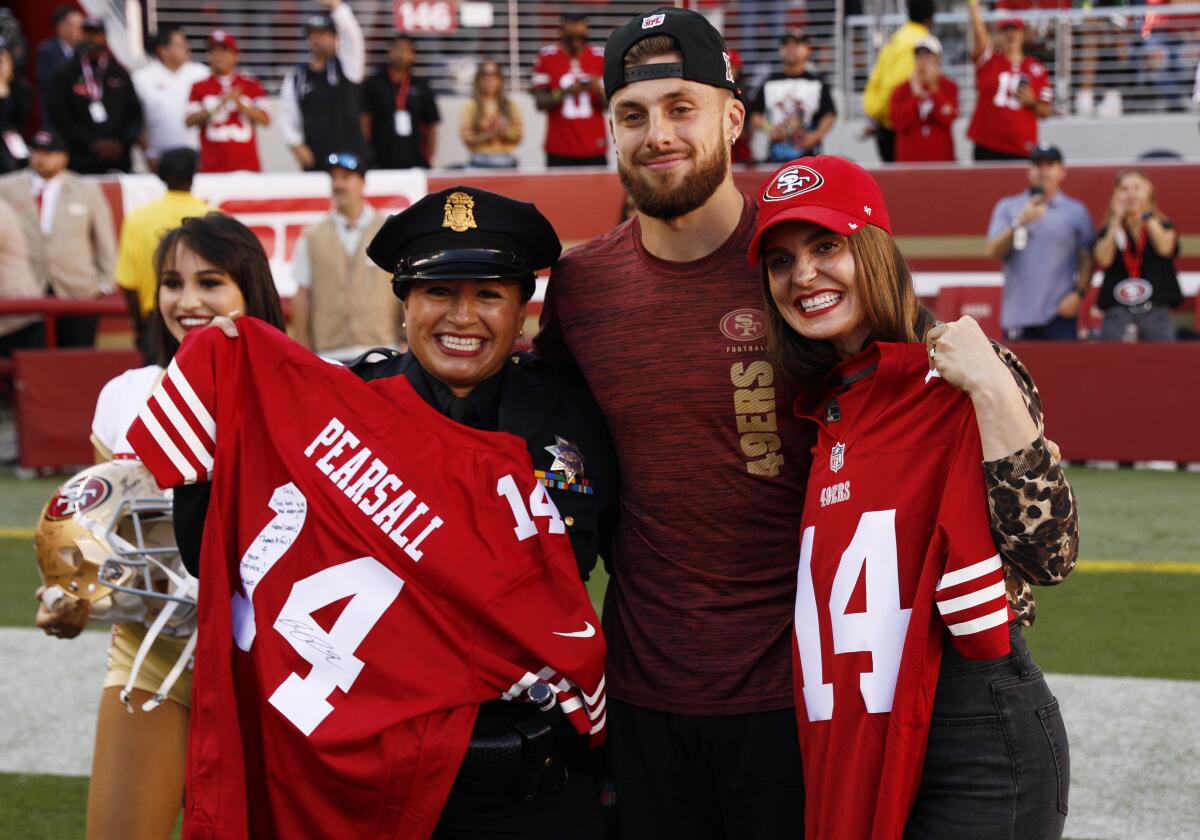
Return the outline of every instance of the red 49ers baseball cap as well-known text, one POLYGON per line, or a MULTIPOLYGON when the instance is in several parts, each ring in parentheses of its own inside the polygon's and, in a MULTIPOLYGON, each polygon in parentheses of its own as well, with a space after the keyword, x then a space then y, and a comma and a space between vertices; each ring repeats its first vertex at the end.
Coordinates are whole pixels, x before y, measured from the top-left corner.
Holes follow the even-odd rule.
POLYGON ((882 191, 873 177, 859 165, 838 156, 824 155, 797 159, 785 164, 764 183, 757 198, 759 209, 756 231, 749 247, 748 260, 752 266, 759 261, 761 237, 773 226, 788 221, 809 221, 839 233, 852 235, 866 225, 874 225, 891 234, 892 230, 882 191))
POLYGON ((208 42, 209 46, 221 46, 235 52, 239 51, 238 43, 235 37, 225 30, 218 29, 211 32, 208 37, 208 42))

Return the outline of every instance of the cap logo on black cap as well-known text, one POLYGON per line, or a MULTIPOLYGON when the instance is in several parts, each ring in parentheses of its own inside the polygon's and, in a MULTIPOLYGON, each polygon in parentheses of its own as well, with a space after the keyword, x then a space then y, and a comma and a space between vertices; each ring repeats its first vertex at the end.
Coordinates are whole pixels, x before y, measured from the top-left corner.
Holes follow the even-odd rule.
POLYGON ((801 165, 795 165, 781 170, 765 189, 763 195, 763 201, 783 201, 820 188, 824 183, 824 178, 819 172, 807 166, 801 165))
POLYGON ((462 233, 477 227, 473 212, 475 201, 469 194, 462 192, 453 192, 447 198, 444 207, 444 216, 442 227, 447 228, 457 233, 462 233))
POLYGON ((660 14, 651 15, 644 18, 641 23, 641 27, 643 30, 653 28, 661 25, 665 22, 666 16, 660 13, 660 14))
POLYGON ((734 75, 731 58, 728 52, 723 52, 722 55, 725 60, 726 78, 728 82, 735 83, 734 75))

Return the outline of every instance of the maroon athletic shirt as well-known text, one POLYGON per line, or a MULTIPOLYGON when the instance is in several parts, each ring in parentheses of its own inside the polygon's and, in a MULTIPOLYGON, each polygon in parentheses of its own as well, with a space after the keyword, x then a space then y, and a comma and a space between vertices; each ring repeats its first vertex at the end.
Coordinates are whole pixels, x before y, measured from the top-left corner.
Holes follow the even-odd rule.
POLYGON ((810 432, 791 414, 792 397, 766 360, 760 271, 745 264, 757 210, 748 197, 737 229, 715 253, 695 262, 673 263, 653 257, 643 247, 637 218, 565 254, 552 273, 536 349, 555 365, 579 365, 609 422, 621 469, 620 516, 613 552, 614 575, 607 592, 603 621, 609 647, 606 669, 609 695, 645 708, 695 714, 732 714, 792 707, 790 640, 799 544, 798 533, 809 462, 810 432))

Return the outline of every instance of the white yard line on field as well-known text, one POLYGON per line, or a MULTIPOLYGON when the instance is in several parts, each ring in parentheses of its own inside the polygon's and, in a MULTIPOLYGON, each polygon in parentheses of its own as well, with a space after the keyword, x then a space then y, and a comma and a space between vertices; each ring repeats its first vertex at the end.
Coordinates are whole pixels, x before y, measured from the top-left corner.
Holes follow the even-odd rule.
MULTIPOLYGON (((1091 840, 1194 840, 1200 836, 1200 699, 1200 682, 1063 675, 1048 675, 1049 685, 1060 701, 1069 736, 1072 780, 1066 837, 1091 840)), ((89 774, 93 741, 93 730, 109 635, 91 631, 72 641, 52 640, 33 628, 0 628, 0 648, 6 679, 0 683, 0 772, 25 772, 81 776, 89 774)))

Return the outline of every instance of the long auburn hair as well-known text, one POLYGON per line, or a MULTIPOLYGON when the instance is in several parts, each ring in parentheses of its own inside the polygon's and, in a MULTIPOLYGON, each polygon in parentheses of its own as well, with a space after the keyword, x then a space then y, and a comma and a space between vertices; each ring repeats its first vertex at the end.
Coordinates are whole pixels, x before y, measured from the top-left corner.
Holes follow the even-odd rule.
POLYGON ((488 60, 480 63, 477 67, 472 86, 472 97, 475 107, 474 117, 472 123, 472 130, 477 132, 481 129, 484 116, 484 105, 487 98, 482 91, 483 70, 490 65, 495 66, 501 80, 501 85, 497 97, 498 112, 511 120, 513 113, 513 105, 506 92, 506 82, 501 64, 497 61, 488 60))
MULTIPOLYGON (((855 288, 862 302, 865 320, 869 328, 869 341, 921 342, 935 323, 933 315, 921 305, 914 289, 910 272, 898 247, 887 232, 875 225, 867 225, 846 239, 855 263, 855 288)), ((784 319, 773 298, 767 266, 763 260, 761 273, 765 307, 769 359, 775 368, 804 394, 815 398, 824 380, 842 359, 832 342, 805 338, 795 331, 784 319)))
POLYGON ((225 213, 211 212, 203 216, 185 218, 179 227, 168 230, 161 239, 154 255, 154 270, 157 281, 153 319, 150 324, 150 344, 158 358, 150 360, 165 367, 179 347, 179 343, 166 327, 159 305, 159 292, 164 273, 173 267, 177 245, 183 245, 208 262, 229 274, 242 293, 246 306, 244 314, 261 319, 282 331, 286 330, 281 303, 273 279, 267 256, 259 240, 245 225, 225 213))
POLYGON ((1137 168, 1128 168, 1118 172, 1114 180, 1112 194, 1114 195, 1120 187, 1122 182, 1128 177, 1138 177, 1148 185, 1150 205, 1153 210, 1158 211, 1156 192, 1155 186, 1144 170, 1137 168))

